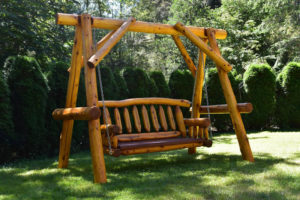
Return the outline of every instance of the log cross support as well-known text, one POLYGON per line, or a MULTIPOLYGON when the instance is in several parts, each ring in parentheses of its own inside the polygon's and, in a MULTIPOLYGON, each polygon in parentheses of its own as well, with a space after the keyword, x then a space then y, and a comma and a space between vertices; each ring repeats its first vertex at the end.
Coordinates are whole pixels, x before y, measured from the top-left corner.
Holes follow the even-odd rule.
MULTIPOLYGON (((253 157, 251 148, 248 140, 242 119, 240 113, 238 109, 237 103, 228 75, 220 66, 221 65, 217 65, 219 78, 228 108, 236 135, 238 140, 243 159, 251 162, 255 162, 253 157)), ((208 30, 207 28, 207 34, 210 45, 213 50, 216 54, 220 56, 220 51, 215 37, 215 33, 214 30, 209 28, 208 30)))

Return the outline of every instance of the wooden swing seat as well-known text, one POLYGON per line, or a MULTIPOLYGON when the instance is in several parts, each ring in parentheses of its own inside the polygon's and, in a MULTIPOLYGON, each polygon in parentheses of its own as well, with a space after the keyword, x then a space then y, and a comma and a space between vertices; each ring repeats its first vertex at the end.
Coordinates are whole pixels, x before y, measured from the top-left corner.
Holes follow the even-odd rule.
MULTIPOLYGON (((187 133, 187 127, 198 127, 198 129, 207 129, 210 123, 209 119, 205 118, 184 119, 181 109, 183 107, 189 108, 191 104, 188 100, 164 98, 137 98, 118 101, 105 101, 106 113, 106 119, 105 117, 103 107, 103 103, 99 101, 98 106, 102 108, 103 122, 100 124, 105 124, 105 118, 107 121, 112 153, 113 156, 137 154, 171 150, 204 146, 210 147, 212 143, 207 134, 204 138, 204 135, 187 133), (112 120, 110 112, 113 111, 114 123, 112 120), (137 133, 133 133, 133 126, 136 132, 137 133), (123 111, 123 115, 120 115, 120 111, 123 111), (165 109, 167 112, 167 117, 165 114, 165 109), (150 112, 150 117, 148 116, 148 112, 150 112), (133 111, 129 114, 129 110, 133 111), (151 119, 151 124, 149 119, 151 119)), ((102 141, 105 153, 109 153, 109 144, 106 129, 106 125, 101 126, 102 141)))

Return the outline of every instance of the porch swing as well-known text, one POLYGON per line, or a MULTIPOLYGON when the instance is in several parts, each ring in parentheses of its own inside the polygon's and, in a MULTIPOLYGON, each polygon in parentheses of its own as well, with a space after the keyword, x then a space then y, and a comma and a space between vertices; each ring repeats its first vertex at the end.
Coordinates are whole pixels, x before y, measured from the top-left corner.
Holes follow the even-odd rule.
POLYGON ((128 155, 164 151, 187 148, 190 155, 196 153, 196 147, 204 146, 209 147, 213 145, 208 129, 211 121, 207 118, 200 118, 200 114, 230 114, 240 147, 243 159, 253 162, 254 160, 240 113, 248 113, 252 111, 252 105, 249 103, 237 104, 227 73, 231 70, 231 66, 220 54, 216 39, 226 39, 226 30, 186 26, 178 22, 175 26, 137 21, 131 17, 127 21, 94 17, 87 14, 78 15, 58 13, 57 18, 57 24, 76 26, 67 93, 66 108, 56 109, 52 114, 54 119, 63 120, 62 131, 60 137, 59 168, 66 168, 68 164, 74 120, 88 120, 89 135, 95 183, 106 183, 106 172, 104 158, 104 153, 117 157, 123 155, 128 155), (100 70, 97 66, 127 31, 171 35, 195 79, 192 102, 182 99, 160 98, 153 97, 147 98, 137 98, 114 101, 104 99, 103 89, 100 70), (221 84, 227 104, 221 105, 211 105, 201 106, 202 98, 202 91, 204 79, 206 54, 216 63, 221 84), (78 87, 82 65, 84 65, 87 107, 76 107, 78 87), (185 36, 200 49, 197 68, 186 50, 179 36, 185 36), (112 30, 96 44, 94 49, 92 34, 92 28, 108 29, 112 30), (181 109, 184 108, 191 108, 191 118, 184 118, 181 109), (96 68, 97 67, 102 101, 98 100, 96 68), (130 110, 133 119, 131 124, 130 110), (209 40, 210 46, 206 45, 209 40), (115 120, 111 119, 112 114, 115 120))

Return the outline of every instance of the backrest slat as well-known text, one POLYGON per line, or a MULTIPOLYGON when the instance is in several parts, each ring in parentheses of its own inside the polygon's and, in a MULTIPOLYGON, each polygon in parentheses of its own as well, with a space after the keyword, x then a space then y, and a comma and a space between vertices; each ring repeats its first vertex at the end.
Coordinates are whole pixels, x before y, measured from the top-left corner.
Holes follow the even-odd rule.
POLYGON ((162 106, 160 104, 159 107, 159 113, 160 123, 163 130, 166 131, 168 130, 168 127, 166 119, 164 110, 162 106))
POLYGON ((119 130, 118 134, 122 134, 122 125, 119 109, 117 108, 114 109, 115 122, 118 127, 119 125, 119 130))
POLYGON ((150 107, 150 111, 153 127, 156 132, 160 131, 159 130, 159 124, 156 111, 154 105, 151 105, 150 107))
POLYGON ((150 124, 147 110, 144 104, 142 107, 142 117, 145 131, 148 132, 150 132, 150 124))
MULTIPOLYGON (((108 123, 106 124, 112 124, 110 114, 108 108, 107 107, 105 108, 106 114, 106 118, 105 120, 105 116, 103 112, 103 120, 104 124, 108 123), (107 118, 107 123, 106 121, 107 118)), ((104 110, 103 111, 104 113, 104 110)))
POLYGON ((124 118, 124 119, 126 127, 127 133, 132 133, 132 129, 130 117, 129 112, 127 107, 124 108, 124 114, 123 112, 124 118))
POLYGON ((183 119, 183 115, 181 110, 179 106, 176 106, 175 112, 176 120, 178 127, 179 131, 181 132, 184 137, 186 137, 186 130, 183 119))
POLYGON ((168 106, 167 109, 167 113, 170 127, 174 132, 176 130, 176 126, 172 110, 171 106, 168 106))
POLYGON ((135 127, 138 133, 141 133, 141 124, 139 115, 138 111, 137 106, 133 106, 132 111, 133 116, 134 120, 135 127))

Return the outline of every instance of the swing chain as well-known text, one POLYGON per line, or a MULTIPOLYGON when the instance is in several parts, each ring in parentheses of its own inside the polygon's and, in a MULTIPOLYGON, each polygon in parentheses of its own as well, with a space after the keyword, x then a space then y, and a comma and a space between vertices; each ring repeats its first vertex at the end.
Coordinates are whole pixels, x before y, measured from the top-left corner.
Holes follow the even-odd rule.
POLYGON ((99 79, 99 83, 100 89, 102 100, 103 108, 103 112, 106 126, 107 142, 108 140, 109 150, 109 154, 111 155, 113 154, 111 145, 111 141, 110 139, 108 127, 107 120, 107 116, 105 103, 104 96, 102 81, 100 69, 100 66, 97 66, 97 70, 99 79))

